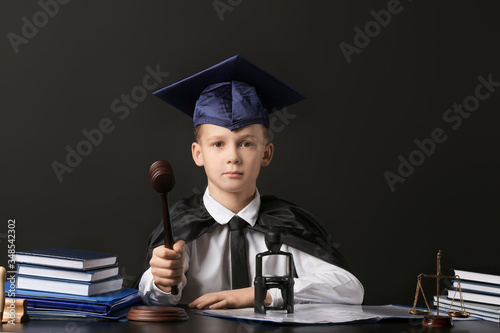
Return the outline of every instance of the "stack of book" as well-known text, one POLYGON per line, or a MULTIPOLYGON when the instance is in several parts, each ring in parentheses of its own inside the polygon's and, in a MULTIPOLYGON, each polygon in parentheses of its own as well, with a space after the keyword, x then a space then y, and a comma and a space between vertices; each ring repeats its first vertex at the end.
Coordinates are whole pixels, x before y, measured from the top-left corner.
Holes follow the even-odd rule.
MULTIPOLYGON (((500 323, 500 275, 493 274, 489 274, 473 271, 460 270, 456 269, 454 274, 459 276, 465 308, 465 310, 471 314, 471 316, 494 322, 500 323)), ((453 280, 453 289, 448 289, 448 296, 440 296, 439 301, 445 307, 451 307, 451 310, 456 310, 460 311, 460 295, 457 289, 459 285, 458 280, 453 280)), ((434 305, 436 305, 436 296, 434 300, 434 305)))
POLYGON ((116 311, 139 301, 139 296, 137 290, 123 287, 123 279, 119 274, 119 268, 116 255, 100 252, 52 247, 27 251, 18 251, 15 257, 17 268, 15 292, 11 293, 17 298, 27 298, 29 317, 97 317, 115 319, 126 314, 116 313, 116 311))

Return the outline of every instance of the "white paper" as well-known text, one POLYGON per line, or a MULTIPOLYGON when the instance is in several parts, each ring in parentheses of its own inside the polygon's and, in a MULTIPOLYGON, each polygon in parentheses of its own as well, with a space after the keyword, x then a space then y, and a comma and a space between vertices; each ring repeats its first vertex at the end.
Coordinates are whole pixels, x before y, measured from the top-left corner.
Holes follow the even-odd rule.
POLYGON ((277 323, 312 324, 345 323, 351 322, 368 321, 375 322, 387 318, 422 318, 423 316, 412 315, 408 313, 409 308, 391 305, 375 306, 352 305, 332 304, 296 304, 294 307, 294 313, 288 314, 284 311, 269 311, 265 314, 255 314, 253 308, 234 309, 222 310, 204 310, 202 314, 219 317, 275 322, 277 323))

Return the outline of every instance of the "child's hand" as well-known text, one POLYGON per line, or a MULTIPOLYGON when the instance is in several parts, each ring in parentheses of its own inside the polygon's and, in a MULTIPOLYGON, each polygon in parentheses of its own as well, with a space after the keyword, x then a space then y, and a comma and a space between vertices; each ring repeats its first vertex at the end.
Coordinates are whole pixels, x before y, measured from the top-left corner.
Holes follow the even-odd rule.
POLYGON ((154 248, 152 257, 150 261, 151 271, 153 275, 155 285, 161 290, 167 293, 171 291, 171 286, 178 285, 182 280, 183 273, 184 251, 185 242, 181 240, 177 242, 173 245, 173 250, 169 249, 162 245, 154 248))
MULTIPOLYGON (((254 287, 249 287, 235 290, 228 290, 212 293, 208 293, 196 299, 188 305, 191 308, 204 309, 202 308, 208 307, 211 309, 239 308, 250 307, 254 307, 254 287)), ((266 304, 271 304, 272 300, 268 291, 265 301, 266 304)))

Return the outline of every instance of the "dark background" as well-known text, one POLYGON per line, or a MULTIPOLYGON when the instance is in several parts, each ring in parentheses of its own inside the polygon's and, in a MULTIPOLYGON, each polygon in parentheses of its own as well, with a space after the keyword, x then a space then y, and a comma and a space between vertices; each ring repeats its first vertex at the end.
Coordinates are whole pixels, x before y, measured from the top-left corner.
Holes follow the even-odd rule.
MULTIPOLYGON (((206 182, 203 170, 196 167, 191 158, 192 124, 189 118, 149 94, 126 114, 112 112, 112 102, 143 84, 147 66, 169 73, 157 87, 164 86, 239 53, 305 94, 308 99, 285 110, 290 117, 273 133, 276 152, 271 166, 262 170, 258 186, 261 193, 281 196, 311 211, 324 222, 365 287, 365 304, 412 304, 418 272, 434 273, 437 250, 443 250, 442 268, 449 274, 452 268, 499 266, 500 248, 498 240, 499 160, 498 148, 500 91, 492 92, 455 131, 443 119, 444 112, 474 93, 480 76, 500 82, 498 14, 500 7, 497 1, 455 1, 403 0, 391 19, 349 63, 338 45, 342 42, 354 45, 355 27, 362 29, 375 18, 369 13, 387 9, 389 1, 221 1, 231 8, 219 16, 212 1, 120 1, 72 1, 59 7, 57 13, 44 22, 41 5, 35 1, 4 1, 0 9, 1 122, 0 263, 7 265, 8 219, 15 219, 15 245, 18 250, 55 246, 105 251, 118 254, 127 286, 139 276, 148 235, 161 220, 161 203, 148 178, 148 168, 153 161, 164 158, 173 164, 178 182, 170 197, 171 202, 203 190, 206 182), (397 183, 393 193, 383 175, 387 171, 398 173, 399 155, 407 158, 417 147, 414 141, 428 139, 435 128, 442 128, 447 137, 403 183, 397 183), (65 165, 66 145, 75 149, 85 137, 81 131, 94 129, 107 117, 115 128, 69 173, 64 173, 60 183, 51 165, 56 161, 65 165), (39 19, 38 33, 17 46, 17 54, 8 36, 21 35, 24 24, 39 19)), ((430 283, 426 292, 430 294, 434 285, 430 283)))

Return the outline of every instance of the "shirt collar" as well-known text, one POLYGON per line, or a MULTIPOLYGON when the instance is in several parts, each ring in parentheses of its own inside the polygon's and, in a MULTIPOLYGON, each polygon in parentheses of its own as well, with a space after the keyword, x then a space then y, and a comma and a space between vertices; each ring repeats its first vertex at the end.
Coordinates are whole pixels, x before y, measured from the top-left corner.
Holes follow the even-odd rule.
POLYGON ((257 189, 253 200, 245 207, 239 212, 235 214, 220 203, 210 196, 208 186, 207 187, 203 196, 203 202, 209 214, 213 217, 216 222, 222 225, 226 224, 236 215, 237 215, 248 223, 252 226, 254 226, 257 220, 261 202, 259 193, 257 189))

